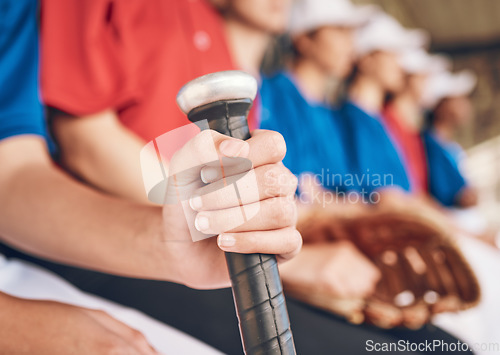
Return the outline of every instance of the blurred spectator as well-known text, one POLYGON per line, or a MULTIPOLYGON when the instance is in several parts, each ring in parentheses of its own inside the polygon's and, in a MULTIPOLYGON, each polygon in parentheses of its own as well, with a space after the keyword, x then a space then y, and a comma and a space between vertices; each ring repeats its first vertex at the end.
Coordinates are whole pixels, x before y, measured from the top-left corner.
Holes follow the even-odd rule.
POLYGON ((468 97, 476 85, 476 78, 472 73, 465 71, 458 74, 452 74, 448 72, 442 72, 432 77, 429 81, 424 99, 425 105, 433 111, 429 116, 427 128, 423 135, 428 165, 429 193, 444 206, 469 207, 477 204, 477 193, 474 188, 469 185, 464 177, 460 166, 465 155, 461 147, 453 139, 457 130, 472 117, 472 108, 468 97))
POLYGON ((276 130, 284 135, 288 148, 284 163, 296 175, 307 172, 316 175, 324 187, 345 191, 344 181, 348 172, 347 167, 350 150, 343 146, 337 114, 326 101, 325 96, 329 78, 345 79, 351 69, 354 56, 353 39, 354 30, 367 22, 376 9, 372 7, 355 7, 348 1, 299 1, 293 9, 290 28, 294 51, 294 57, 290 68, 263 80, 261 91, 263 109, 262 128, 276 130))
POLYGON ((427 161, 423 144, 420 134, 424 123, 424 112, 421 104, 426 87, 427 81, 430 75, 443 71, 451 65, 445 57, 428 55, 423 49, 409 50, 401 56, 400 62, 405 73, 405 86, 391 97, 383 112, 383 119, 395 143, 404 159, 411 185, 412 192, 418 194, 427 194, 427 161))
MULTIPOLYGON (((348 92, 348 98, 341 110, 345 130, 343 135, 346 142, 352 151, 350 161, 351 170, 363 176, 382 177, 382 185, 393 185, 409 192, 410 186, 406 169, 399 154, 384 125, 381 116, 386 95, 395 93, 402 89, 404 82, 404 74, 399 61, 399 56, 408 49, 422 47, 428 40, 425 33, 420 30, 406 30, 393 18, 385 14, 380 14, 367 25, 358 31, 355 38, 357 63, 348 92)), ((363 187, 369 191, 377 187, 368 184, 363 187)))
POLYGON ((286 30, 287 23, 289 15, 289 10, 292 0, 254 0, 250 1, 240 0, 209 0, 217 9, 224 20, 224 29, 232 60, 235 66, 239 69, 247 72, 258 78, 260 75, 260 68, 263 58, 273 36, 281 34, 286 30))

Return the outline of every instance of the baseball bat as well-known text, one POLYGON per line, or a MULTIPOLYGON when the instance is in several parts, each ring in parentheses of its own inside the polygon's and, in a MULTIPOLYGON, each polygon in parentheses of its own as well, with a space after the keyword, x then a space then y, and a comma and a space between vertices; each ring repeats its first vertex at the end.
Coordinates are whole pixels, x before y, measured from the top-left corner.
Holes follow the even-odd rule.
MULTIPOLYGON (((242 254, 226 252, 225 256, 230 277, 243 348, 247 355, 295 355, 295 349, 286 304, 275 255, 257 254, 242 254)), ((257 92, 257 82, 252 76, 240 71, 225 71, 209 74, 195 79, 184 86, 177 95, 177 102, 182 111, 187 114, 189 120, 199 125, 201 129, 211 129, 223 134, 243 140, 250 138, 247 116, 257 92)))

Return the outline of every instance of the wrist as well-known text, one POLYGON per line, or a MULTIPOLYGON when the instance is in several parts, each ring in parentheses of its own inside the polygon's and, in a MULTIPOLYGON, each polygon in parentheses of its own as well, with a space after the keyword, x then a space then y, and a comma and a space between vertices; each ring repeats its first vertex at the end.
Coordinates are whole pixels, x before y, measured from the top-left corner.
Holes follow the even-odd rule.
POLYGON ((136 276, 145 278, 171 281, 174 277, 175 273, 172 263, 172 257, 166 241, 168 237, 164 227, 161 207, 153 206, 148 206, 141 220, 140 226, 136 234, 131 253, 134 259, 135 271, 139 273, 136 276))

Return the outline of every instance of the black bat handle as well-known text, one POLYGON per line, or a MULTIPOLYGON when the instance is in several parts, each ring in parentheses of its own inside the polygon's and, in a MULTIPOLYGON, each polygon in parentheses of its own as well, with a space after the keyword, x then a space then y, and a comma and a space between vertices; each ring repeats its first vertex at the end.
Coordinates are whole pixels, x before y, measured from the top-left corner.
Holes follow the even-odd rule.
MULTIPOLYGON (((226 260, 231 280, 232 288, 243 346, 246 355, 269 355, 274 354, 289 355, 296 354, 282 286, 275 255, 259 254, 242 254, 226 252, 226 260)), ((250 138, 250 134, 247 121, 247 116, 252 103, 252 99, 237 99, 213 102, 196 108, 188 113, 188 118, 194 123, 200 122, 199 126, 203 129, 209 128, 229 136, 245 140, 250 138)))

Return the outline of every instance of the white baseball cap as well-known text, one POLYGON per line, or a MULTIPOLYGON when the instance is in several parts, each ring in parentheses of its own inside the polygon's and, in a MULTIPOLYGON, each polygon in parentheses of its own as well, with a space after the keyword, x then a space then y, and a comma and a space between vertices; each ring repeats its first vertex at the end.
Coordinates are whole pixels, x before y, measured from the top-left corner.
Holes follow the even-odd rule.
POLYGON ((323 26, 358 27, 367 23, 379 10, 378 6, 372 5, 357 6, 352 4, 349 0, 295 0, 292 10, 289 29, 292 36, 308 32, 323 26))
POLYGON ((455 74, 448 71, 445 71, 432 76, 427 82, 426 88, 424 92, 423 103, 426 108, 431 109, 435 108, 440 101, 446 98, 465 96, 470 95, 474 89, 477 83, 477 77, 471 70, 464 70, 455 74))
POLYGON ((357 57, 376 51, 384 51, 402 53, 413 48, 419 48, 427 46, 430 38, 426 31, 419 29, 406 29, 395 19, 387 14, 380 12, 367 25, 358 29, 355 38, 355 45, 357 57))
POLYGON ((443 55, 432 55, 421 48, 407 50, 400 56, 399 61, 401 66, 406 73, 411 74, 425 74, 434 75, 451 69, 451 60, 447 57, 443 55))

